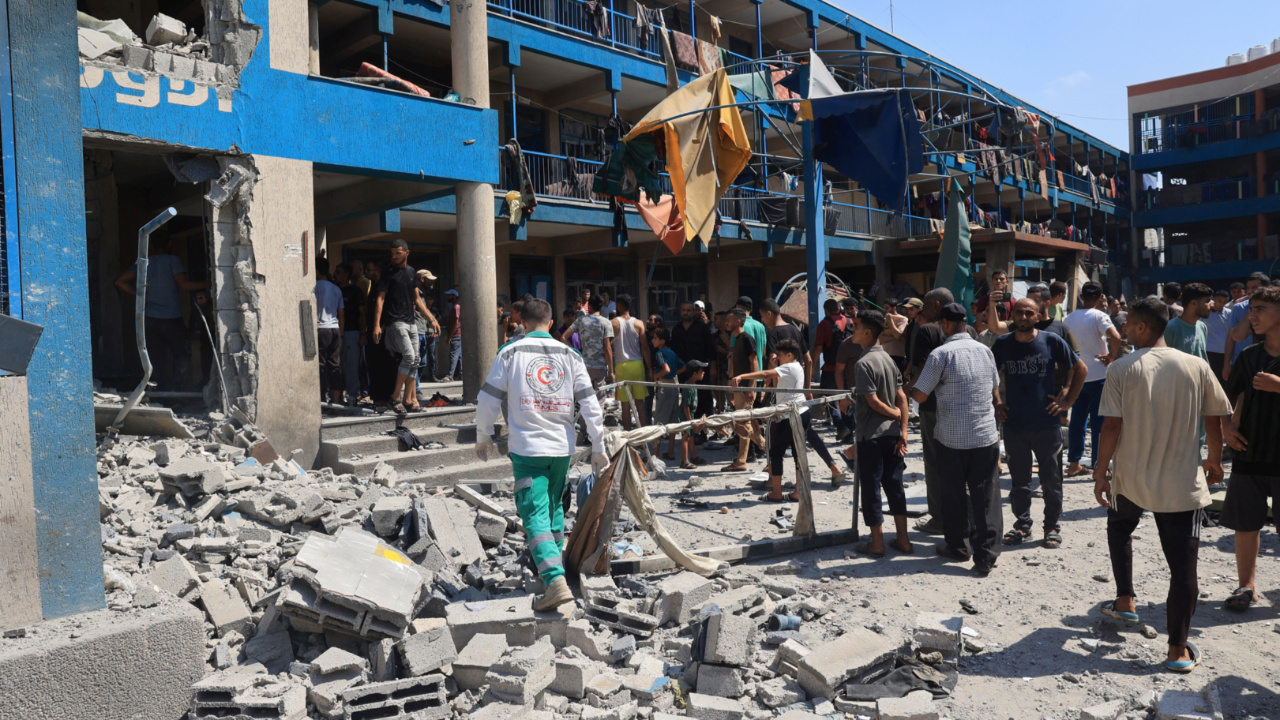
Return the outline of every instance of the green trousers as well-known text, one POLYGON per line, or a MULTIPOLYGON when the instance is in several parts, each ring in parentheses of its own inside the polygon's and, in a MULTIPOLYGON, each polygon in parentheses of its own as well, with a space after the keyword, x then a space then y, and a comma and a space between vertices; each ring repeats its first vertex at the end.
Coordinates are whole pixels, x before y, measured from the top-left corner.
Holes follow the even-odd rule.
POLYGON ((565 574, 562 557, 564 546, 564 510, 562 500, 571 457, 527 457, 509 452, 515 479, 515 499, 519 515, 523 523, 532 558, 545 586, 565 574))

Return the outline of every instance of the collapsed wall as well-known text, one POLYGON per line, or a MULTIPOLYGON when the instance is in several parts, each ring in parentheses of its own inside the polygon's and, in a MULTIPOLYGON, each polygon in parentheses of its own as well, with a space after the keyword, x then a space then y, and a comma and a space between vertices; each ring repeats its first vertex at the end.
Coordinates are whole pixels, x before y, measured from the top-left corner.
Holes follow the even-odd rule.
MULTIPOLYGON (((229 403, 243 411, 248 418, 257 418, 259 307, 259 286, 264 280, 257 272, 251 232, 250 211, 257 174, 252 159, 247 156, 224 156, 217 159, 222 172, 205 197, 211 207, 210 247, 217 325, 216 353, 219 361, 229 403)), ((218 405, 218 390, 215 378, 206 389, 206 401, 213 405, 218 405)))

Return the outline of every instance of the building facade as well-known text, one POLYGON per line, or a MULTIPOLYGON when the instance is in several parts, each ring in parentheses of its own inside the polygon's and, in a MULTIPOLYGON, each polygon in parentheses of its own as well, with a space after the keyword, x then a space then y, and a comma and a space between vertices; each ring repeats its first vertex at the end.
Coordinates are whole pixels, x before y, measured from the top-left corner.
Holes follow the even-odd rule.
POLYGON ((1132 122, 1133 212, 1134 243, 1126 259, 1139 292, 1151 292, 1159 283, 1198 281, 1220 288, 1260 270, 1271 275, 1280 252, 1276 237, 1280 230, 1280 95, 1280 40, 1230 57, 1224 66, 1128 87, 1128 106, 1132 122))

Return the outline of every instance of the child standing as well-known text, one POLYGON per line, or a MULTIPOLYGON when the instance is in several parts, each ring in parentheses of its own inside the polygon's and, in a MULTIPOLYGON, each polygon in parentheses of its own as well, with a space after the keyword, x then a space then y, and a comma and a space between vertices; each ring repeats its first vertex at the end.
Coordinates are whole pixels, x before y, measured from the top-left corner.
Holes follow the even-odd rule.
MULTIPOLYGON (((698 360, 691 360, 685 365, 688 372, 686 384, 681 390, 680 410, 685 421, 692 421, 698 404, 698 390, 696 386, 705 376, 708 364, 698 360)), ((695 433, 690 431, 683 434, 680 447, 680 464, 683 469, 694 469, 705 462, 696 455, 695 433)))
MULTIPOLYGON (((658 388, 654 403, 652 422, 656 425, 663 425, 679 421, 680 390, 677 375, 685 368, 685 364, 667 344, 670 338, 670 330, 665 327, 655 327, 652 331, 651 345, 656 350, 653 362, 653 381, 663 385, 658 388)), ((671 460, 675 459, 675 439, 668 437, 668 453, 664 457, 671 460)), ((662 440, 660 439, 655 450, 655 455, 661 455, 662 440)))

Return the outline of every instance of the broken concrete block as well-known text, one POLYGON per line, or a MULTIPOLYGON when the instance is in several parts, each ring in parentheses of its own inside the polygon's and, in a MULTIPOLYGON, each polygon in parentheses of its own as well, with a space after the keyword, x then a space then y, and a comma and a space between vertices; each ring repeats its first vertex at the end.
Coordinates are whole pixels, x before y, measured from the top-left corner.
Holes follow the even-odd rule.
POLYGON ((744 709, 742 703, 735 699, 731 699, 697 693, 689 693, 688 698, 687 717, 697 720, 741 720, 744 716, 744 709))
POLYGON ((585 697, 588 684, 602 673, 602 669, 598 663, 586 658, 576 657, 558 657, 555 661, 556 676, 549 688, 553 691, 571 698, 580 699, 585 697))
POLYGON ((729 698, 737 698, 745 694, 746 688, 742 672, 738 668, 701 662, 698 669, 696 691, 701 694, 729 698))
POLYGON ((395 468, 385 462, 379 461, 375 466, 369 479, 371 483, 387 487, 394 487, 398 481, 398 473, 395 468))
POLYGON ((453 560, 457 566, 469 565, 485 557, 484 548, 476 531, 473 508, 461 500, 439 496, 431 496, 424 499, 421 508, 428 522, 431 536, 440 547, 446 558, 453 560))
POLYGON ((615 639, 612 648, 612 655, 615 662, 624 662, 636 652, 636 644, 635 637, 631 635, 624 635, 615 639))
POLYGON ((799 685, 791 678, 780 678, 757 685, 756 696, 766 707, 774 709, 789 706, 806 700, 807 695, 799 685))
POLYGON ((311 670, 323 676, 347 670, 368 670, 370 665, 368 660, 359 656, 335 647, 327 650, 311 662, 311 670))
POLYGON ((379 536, 386 537, 398 535, 400 523, 411 507, 411 498, 404 496, 388 496, 380 499, 375 503, 371 511, 371 517, 375 531, 379 536))
POLYGON ((707 626, 704 658, 705 662, 725 665, 749 666, 755 638, 756 625, 754 621, 745 616, 717 613, 708 617, 706 621, 707 626))
POLYGON ((609 627, 620 632, 632 634, 642 639, 649 638, 659 625, 658 618, 639 609, 640 600, 621 599, 615 596, 604 594, 586 602, 586 615, 595 622, 609 627))
POLYGON ((661 593, 655 613, 661 623, 674 622, 680 626, 695 618, 696 610, 709 600, 715 588, 712 582, 693 572, 685 571, 664 579, 657 585, 661 593))
POLYGON ((147 44, 154 46, 169 43, 180 45, 184 43, 187 33, 187 29, 184 22, 158 12, 149 23, 145 35, 147 44))
POLYGON ((450 604, 446 609, 446 619, 454 640, 455 647, 465 647, 477 633, 505 635, 509 646, 528 646, 534 644, 536 624, 531 595, 508 599, 497 599, 478 602, 458 602, 450 604))
POLYGON ((919 647, 928 651, 937 651, 943 653, 944 657, 957 657, 962 649, 962 632, 965 620, 961 617, 937 613, 918 613, 913 634, 914 640, 919 647))
POLYGON ((623 676, 623 686, 634 697, 640 700, 648 702, 654 700, 669 686, 670 678, 661 674, 656 675, 637 673, 633 675, 623 676))
POLYGON ((199 584, 199 576, 183 556, 177 553, 165 560, 157 563, 143 576, 144 584, 151 584, 177 597, 182 597, 199 584))
POLYGON ((250 612, 236 590, 226 582, 220 579, 215 579, 209 582, 202 583, 200 587, 201 601, 219 636, 225 636, 228 632, 235 631, 247 636, 252 625, 252 617, 250 612))
POLYGON ((507 526, 506 518, 483 511, 477 511, 477 516, 475 526, 476 531, 482 543, 488 547, 493 547, 501 544, 505 537, 507 526))
POLYGON ((374 683, 351 688, 341 692, 344 720, 358 720, 364 718, 412 718, 416 720, 431 720, 448 717, 452 712, 447 700, 444 675, 433 674, 413 678, 374 683))
POLYGON ((369 650, 371 671, 370 676, 373 681, 380 682, 395 679, 397 675, 395 641, 388 638, 376 642, 370 643, 369 650))
POLYGON ((164 594, 157 586, 145 582, 139 584, 133 598, 134 607, 147 608, 153 607, 162 601, 164 594))
POLYGON ((585 602, 591 603, 602 597, 618 595, 618 589, 611 576, 606 574, 598 575, 581 575, 579 588, 585 602))
POLYGON ((1116 720, 1119 716, 1127 707, 1127 701, 1123 699, 1119 699, 1086 708, 1081 710, 1080 720, 1116 720))
POLYGON ((584 619, 579 619, 570 622, 566 634, 566 644, 583 652, 588 658, 600 662, 606 662, 611 660, 613 637, 609 635, 596 632, 590 622, 584 619))
POLYGON ((940 714, 934 703, 932 694, 926 690, 920 690, 909 693, 902 698, 883 698, 876 701, 880 720, 939 720, 940 714))
POLYGON ((343 670, 330 673, 326 675, 313 670, 308 674, 308 698, 324 716, 333 717, 341 713, 342 709, 341 693, 364 682, 368 677, 363 669, 348 668, 343 670))
POLYGON ((896 649, 887 638, 870 630, 859 627, 814 649, 799 661, 797 679, 809 696, 836 697, 842 684, 847 681, 861 682, 865 676, 880 669, 892 660, 896 649))
POLYGON ((295 558, 293 572, 294 578, 281 597, 280 610, 287 616, 347 634, 369 639, 398 638, 403 636, 422 592, 424 577, 413 568, 412 561, 398 551, 380 542, 377 538, 354 527, 348 526, 341 529, 336 537, 311 534, 295 558))
POLYGON ((198 458, 190 457, 171 462, 158 472, 165 490, 171 494, 179 492, 189 497, 212 493, 222 489, 225 484, 225 474, 222 467, 198 458))
POLYGON ((476 690, 484 684, 486 675, 493 664, 506 652, 509 647, 505 636, 500 634, 475 634, 452 663, 453 677, 459 688, 466 690, 476 690))
POLYGON ((794 677, 798 676, 799 661, 811 651, 798 641, 794 639, 788 639, 778 646, 774 667, 777 672, 794 677))
POLYGON ((702 608, 713 604, 717 606, 725 613, 736 614, 743 613, 765 601, 766 595, 763 589, 755 585, 746 585, 714 595, 705 603, 696 610, 700 612, 702 608))
POLYGON ((459 656, 448 628, 443 624, 408 636, 402 639, 397 646, 400 662, 406 673, 411 676, 424 675, 454 661, 459 656))
POLYGON ((1156 720, 1224 720, 1217 691, 1213 686, 1209 685, 1204 692, 1173 690, 1166 690, 1161 693, 1156 702, 1156 720))
POLYGON ((269 671, 275 674, 286 672, 291 664, 296 660, 289 633, 285 631, 281 631, 258 636, 244 644, 244 650, 246 657, 265 666, 269 671))
POLYGON ((251 172, 238 164, 229 164, 226 169, 218 179, 212 183, 209 191, 204 197, 216 208, 220 209, 235 196, 236 192, 243 183, 251 177, 251 172))
POLYGON ((544 639, 534 645, 510 650, 491 667, 485 679, 489 686, 489 693, 499 701, 517 705, 528 705, 553 682, 556 675, 554 659, 555 651, 552 645, 544 639))
POLYGON ((299 720, 306 715, 306 692, 304 686, 289 676, 274 676, 254 674, 233 668, 206 677, 192 686, 191 717, 197 720, 209 718, 238 717, 262 718, 272 720, 299 720))

